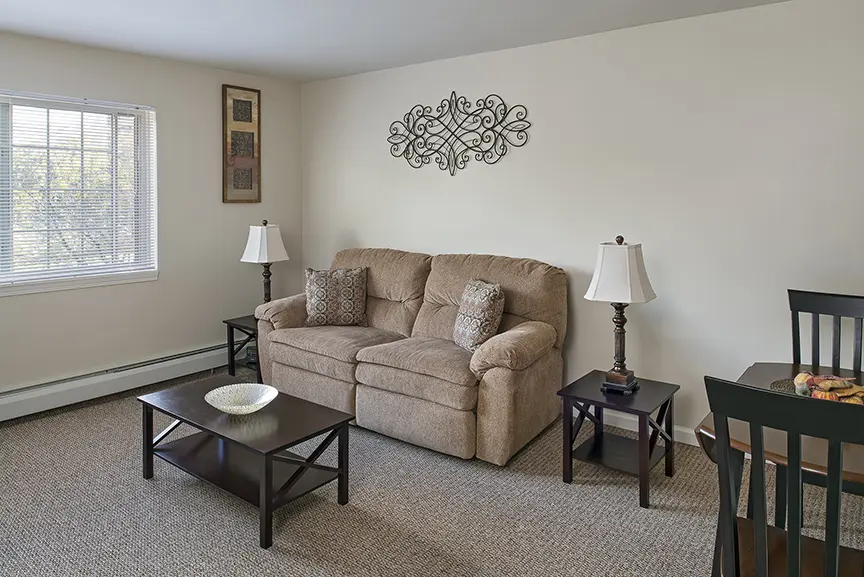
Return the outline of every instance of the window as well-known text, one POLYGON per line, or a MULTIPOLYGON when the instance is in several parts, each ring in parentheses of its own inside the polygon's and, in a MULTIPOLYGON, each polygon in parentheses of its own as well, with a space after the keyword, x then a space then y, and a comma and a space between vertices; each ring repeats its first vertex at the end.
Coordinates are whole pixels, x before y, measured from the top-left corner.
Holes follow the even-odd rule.
POLYGON ((155 279, 157 274, 155 160, 155 111, 146 107, 0 92, 0 295, 16 294, 155 279))

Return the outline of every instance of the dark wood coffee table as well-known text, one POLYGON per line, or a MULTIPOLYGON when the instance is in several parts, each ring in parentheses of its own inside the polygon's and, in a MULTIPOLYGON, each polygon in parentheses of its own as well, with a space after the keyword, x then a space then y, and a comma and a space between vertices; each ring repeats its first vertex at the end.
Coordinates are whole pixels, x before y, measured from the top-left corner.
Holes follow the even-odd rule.
POLYGON ((143 478, 152 479, 154 455, 190 474, 214 485, 260 509, 260 546, 267 549, 272 543, 272 516, 275 509, 338 478, 338 502, 343 505, 348 502, 348 423, 354 416, 281 393, 264 408, 250 415, 236 416, 222 413, 205 402, 204 396, 208 391, 226 384, 241 382, 237 377, 221 376, 205 379, 139 397, 143 408, 143 478), (318 447, 306 458, 285 450, 323 434, 327 435, 318 447), (316 464, 317 460, 338 436, 338 467, 332 467, 316 464), (154 438, 153 433, 153 409, 174 417, 175 421, 154 438), (200 432, 168 442, 164 441, 182 422, 197 428, 200 432))

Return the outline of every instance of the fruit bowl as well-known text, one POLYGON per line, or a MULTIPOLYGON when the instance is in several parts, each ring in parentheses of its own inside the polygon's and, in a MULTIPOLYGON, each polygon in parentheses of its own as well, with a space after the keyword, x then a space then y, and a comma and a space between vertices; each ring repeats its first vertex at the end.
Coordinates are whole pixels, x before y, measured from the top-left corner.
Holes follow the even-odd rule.
POLYGON ((206 402, 218 410, 229 414, 242 415, 253 413, 261 409, 278 396, 277 389, 268 385, 256 383, 239 383, 219 387, 208 392, 204 398, 206 402))

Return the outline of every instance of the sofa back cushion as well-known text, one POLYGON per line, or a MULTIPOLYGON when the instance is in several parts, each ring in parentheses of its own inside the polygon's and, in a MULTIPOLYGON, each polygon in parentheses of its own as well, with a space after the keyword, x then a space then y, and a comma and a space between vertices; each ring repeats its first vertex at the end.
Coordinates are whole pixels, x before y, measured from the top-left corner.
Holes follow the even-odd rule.
POLYGON ((355 248, 339 251, 333 259, 332 268, 348 268, 367 267, 367 293, 366 314, 368 326, 395 332, 409 337, 422 302, 424 289, 431 265, 431 256, 424 254, 407 252, 389 249, 364 249, 355 248))
POLYGON ((566 335, 567 313, 567 279, 563 270, 535 260, 486 255, 464 254, 447 254, 433 256, 431 271, 427 280, 422 304, 411 336, 426 336, 452 340, 454 328, 462 296, 467 283, 473 278, 501 285, 504 291, 504 312, 498 332, 503 332, 525 321, 539 321, 548 323, 555 328, 557 335, 555 346, 560 348, 566 335))

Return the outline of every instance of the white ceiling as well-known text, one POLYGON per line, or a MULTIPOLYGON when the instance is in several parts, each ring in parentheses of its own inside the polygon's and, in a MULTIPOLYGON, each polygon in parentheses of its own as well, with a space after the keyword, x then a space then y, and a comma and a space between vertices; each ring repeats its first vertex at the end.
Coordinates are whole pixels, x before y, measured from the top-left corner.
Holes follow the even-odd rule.
POLYGON ((545 42, 645 24, 785 1, 779 0, 254 0, 0 0, 0 30, 209 65, 233 70, 306 80, 327 78, 458 56, 545 42))

